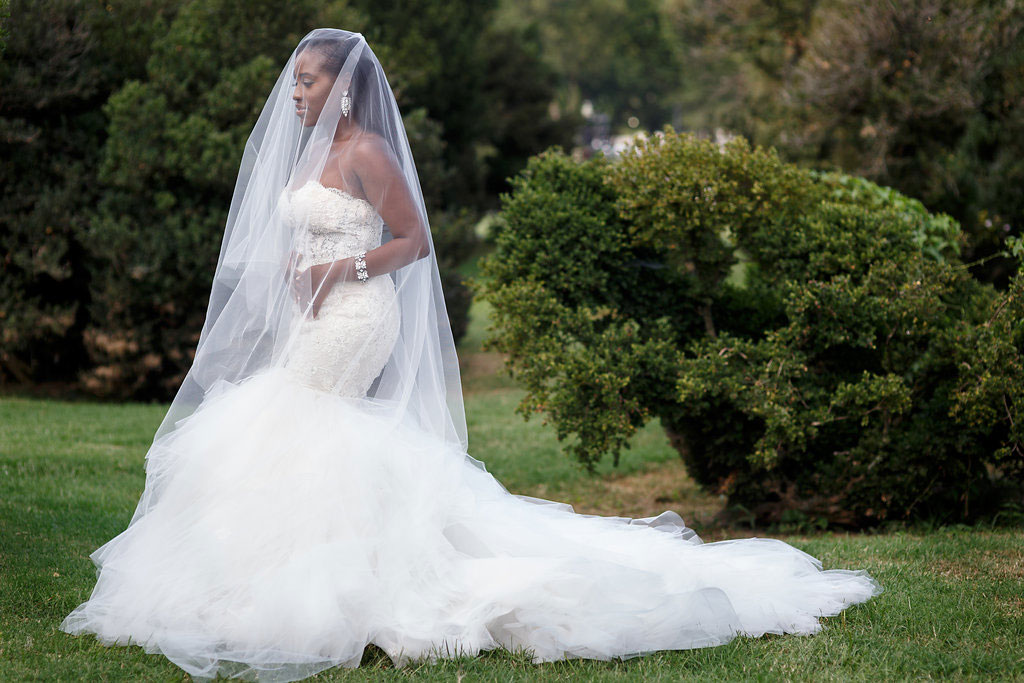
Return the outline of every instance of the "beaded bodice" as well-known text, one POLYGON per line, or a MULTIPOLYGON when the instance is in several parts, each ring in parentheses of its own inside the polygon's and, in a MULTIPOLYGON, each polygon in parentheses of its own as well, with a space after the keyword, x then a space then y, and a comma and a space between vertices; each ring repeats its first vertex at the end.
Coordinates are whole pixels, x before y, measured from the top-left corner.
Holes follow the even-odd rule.
POLYGON ((304 230, 306 265, 314 265, 353 256, 361 251, 369 251, 379 246, 382 238, 383 220, 371 203, 337 188, 325 186, 315 180, 311 180, 297 190, 283 190, 281 197, 283 214, 292 230, 304 230))
MULTIPOLYGON (((400 320, 392 278, 387 273, 368 278, 367 282, 340 281, 331 286, 316 317, 304 319, 284 367, 302 383, 323 391, 347 397, 363 397, 388 360, 399 333, 400 320)), ((369 201, 312 180, 296 190, 283 189, 280 201, 283 217, 293 231, 304 258, 300 269, 353 256, 362 251, 370 252, 381 244, 383 219, 369 201)))

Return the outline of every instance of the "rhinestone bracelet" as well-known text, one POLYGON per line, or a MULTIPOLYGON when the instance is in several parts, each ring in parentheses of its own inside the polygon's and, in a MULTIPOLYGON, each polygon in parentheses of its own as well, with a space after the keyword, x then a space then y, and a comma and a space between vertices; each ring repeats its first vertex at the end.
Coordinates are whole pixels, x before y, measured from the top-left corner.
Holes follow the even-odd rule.
POLYGON ((362 251, 355 256, 355 265, 357 278, 365 284, 368 279, 368 274, 366 270, 366 265, 365 258, 366 252, 362 251))

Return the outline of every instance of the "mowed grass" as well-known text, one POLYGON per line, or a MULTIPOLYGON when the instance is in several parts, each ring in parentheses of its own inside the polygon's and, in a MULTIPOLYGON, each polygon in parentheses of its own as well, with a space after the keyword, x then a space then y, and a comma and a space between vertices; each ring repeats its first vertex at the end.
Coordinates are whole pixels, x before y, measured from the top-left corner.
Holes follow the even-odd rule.
MULTIPOLYGON (((702 492, 688 479, 656 422, 637 434, 617 469, 604 461, 595 479, 575 465, 538 414, 528 422, 513 412, 523 393, 500 374, 501 358, 479 351, 487 309, 476 305, 471 330, 461 349, 471 452, 511 491, 570 503, 580 512, 637 517, 674 509, 708 541, 751 535, 779 537, 821 559, 825 568, 868 569, 887 589, 881 596, 824 621, 825 629, 815 636, 769 636, 759 639, 739 638, 721 647, 659 653, 621 661, 570 660, 533 666, 526 654, 492 651, 480 656, 394 670, 385 654, 370 646, 359 669, 336 669, 314 676, 316 680, 421 678, 427 680, 501 681, 518 680, 892 680, 930 678, 989 680, 1024 680, 1024 530, 1013 528, 946 528, 877 534, 781 535, 758 530, 704 529, 704 524, 723 502, 702 492)), ((0 401, 0 681, 65 680, 170 681, 189 677, 161 656, 147 654, 138 646, 105 648, 91 636, 71 637, 56 628, 65 615, 89 596, 96 578, 89 554, 126 527, 144 485, 143 457, 167 406, 5 398, 0 401)))

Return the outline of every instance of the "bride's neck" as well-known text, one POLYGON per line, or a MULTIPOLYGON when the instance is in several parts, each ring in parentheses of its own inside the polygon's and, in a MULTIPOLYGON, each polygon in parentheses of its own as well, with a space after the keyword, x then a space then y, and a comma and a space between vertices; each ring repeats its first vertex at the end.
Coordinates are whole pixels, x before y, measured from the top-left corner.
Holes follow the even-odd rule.
POLYGON ((339 122, 334 137, 334 142, 339 143, 345 143, 359 136, 363 131, 355 121, 349 123, 339 122))

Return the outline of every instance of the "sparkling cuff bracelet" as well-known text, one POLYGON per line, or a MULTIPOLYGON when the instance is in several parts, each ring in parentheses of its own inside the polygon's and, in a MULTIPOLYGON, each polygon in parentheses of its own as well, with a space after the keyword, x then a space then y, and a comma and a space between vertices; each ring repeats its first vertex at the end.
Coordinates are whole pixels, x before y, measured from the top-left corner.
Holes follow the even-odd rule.
POLYGON ((365 256, 367 252, 362 251, 355 256, 355 265, 357 278, 365 284, 368 279, 366 268, 365 256))

